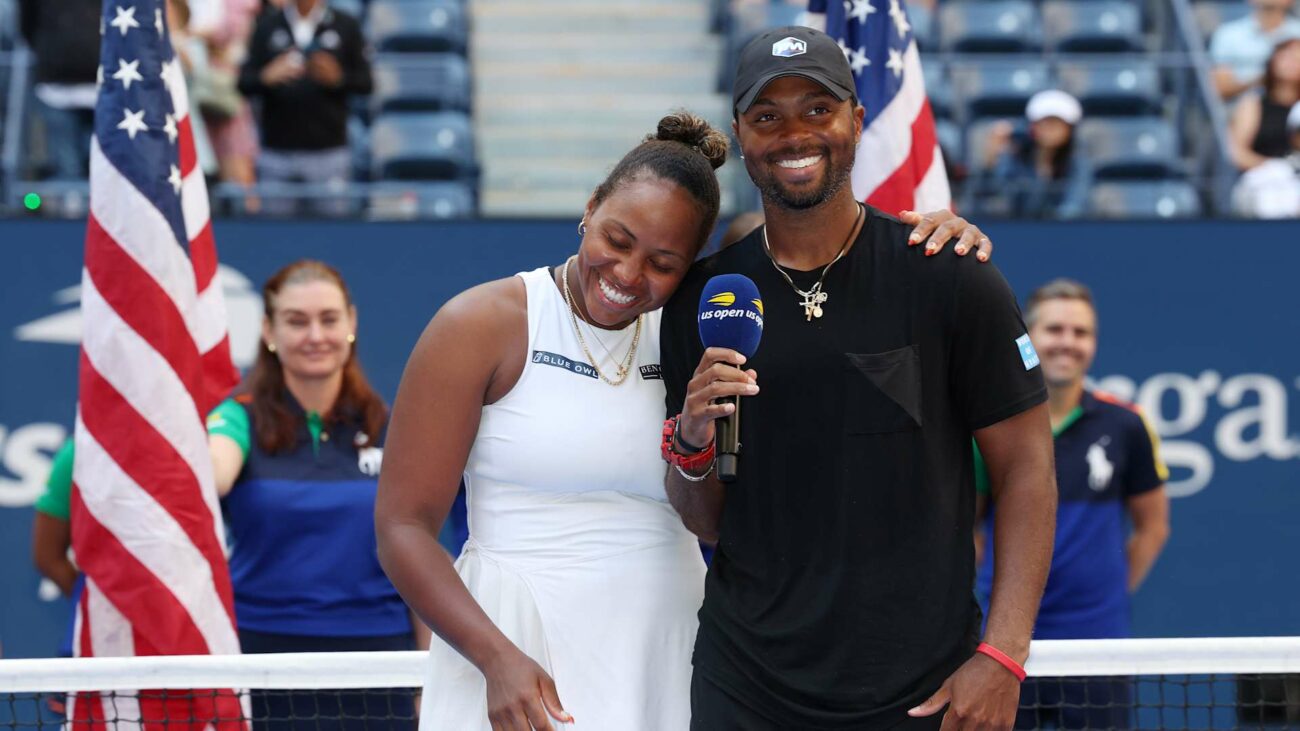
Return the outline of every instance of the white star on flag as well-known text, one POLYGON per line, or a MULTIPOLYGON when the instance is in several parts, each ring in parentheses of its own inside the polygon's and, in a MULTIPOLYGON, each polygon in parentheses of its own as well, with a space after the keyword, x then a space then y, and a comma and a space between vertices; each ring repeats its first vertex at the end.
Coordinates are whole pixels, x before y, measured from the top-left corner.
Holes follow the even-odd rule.
POLYGON ((904 38, 911 29, 910 23, 908 22, 906 12, 898 0, 890 0, 891 4, 889 13, 894 23, 900 39, 904 38))
POLYGON ((901 52, 892 48, 888 50, 889 58, 886 63, 886 67, 892 70, 896 78, 901 77, 904 68, 904 64, 901 52))
POLYGON ((161 9, 155 9, 155 20, 154 24, 156 31, 160 36, 163 34, 164 30, 163 18, 161 9))
POLYGON ((143 109, 137 112, 124 108, 124 119, 117 125, 117 129, 126 131, 132 141, 138 132, 142 131, 146 131, 148 127, 143 120, 145 112, 143 109))
POLYGON ((116 14, 114 20, 110 22, 110 25, 120 30, 122 35, 125 36, 129 28, 140 28, 139 22, 134 18, 136 9, 134 6, 128 9, 119 6, 114 9, 116 14))
POLYGON ((865 47, 861 47, 851 52, 850 63, 851 70, 855 75, 861 73, 862 69, 870 65, 870 60, 865 52, 865 47))
POLYGON ((128 62, 123 59, 118 59, 119 65, 119 69, 112 76, 112 78, 121 81, 125 89, 129 90, 130 86, 133 81, 144 81, 138 70, 139 64, 139 60, 128 62))
POLYGON ((866 24, 868 16, 876 12, 876 9, 869 0, 845 0, 844 7, 846 16, 854 18, 858 24, 866 24))
POLYGON ((837 44, 847 60, 851 59, 852 50, 845 42, 843 38, 837 40, 837 44))
POLYGON ((162 62, 160 75, 166 86, 171 89, 184 84, 183 73, 180 68, 178 60, 174 59, 162 62))
POLYGON ((96 79, 96 83, 97 87, 102 86, 104 79, 104 72, 102 64, 97 66, 96 79))
POLYGON ((181 190, 182 184, 179 168, 175 165, 170 165, 170 173, 167 179, 172 186, 175 193, 179 195, 181 190))
POLYGON ((175 143, 179 133, 173 116, 169 114, 165 116, 165 123, 162 129, 168 137, 170 143, 175 143))

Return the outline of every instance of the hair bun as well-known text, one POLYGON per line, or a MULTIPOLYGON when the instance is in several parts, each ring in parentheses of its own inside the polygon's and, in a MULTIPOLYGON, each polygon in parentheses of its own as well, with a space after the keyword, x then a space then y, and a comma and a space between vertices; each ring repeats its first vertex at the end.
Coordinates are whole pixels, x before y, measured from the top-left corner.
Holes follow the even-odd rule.
POLYGON ((703 118, 683 110, 668 114, 659 121, 656 134, 648 139, 680 142, 690 147, 705 157, 713 169, 717 169, 725 163, 730 144, 728 137, 703 118))

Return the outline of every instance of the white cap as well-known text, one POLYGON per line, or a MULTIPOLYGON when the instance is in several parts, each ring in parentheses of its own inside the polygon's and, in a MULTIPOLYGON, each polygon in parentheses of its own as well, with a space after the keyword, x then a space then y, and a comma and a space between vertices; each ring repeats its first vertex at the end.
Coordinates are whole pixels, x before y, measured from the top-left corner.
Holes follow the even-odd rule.
POLYGON ((1296 102, 1291 108, 1286 119, 1286 127, 1289 132, 1294 133, 1300 130, 1300 102, 1296 102))
POLYGON ((1045 90, 1037 93, 1029 101, 1026 108, 1026 117, 1032 123, 1050 117, 1056 117, 1072 125, 1078 124, 1082 116, 1082 109, 1080 103, 1072 96, 1064 91, 1056 90, 1045 90))

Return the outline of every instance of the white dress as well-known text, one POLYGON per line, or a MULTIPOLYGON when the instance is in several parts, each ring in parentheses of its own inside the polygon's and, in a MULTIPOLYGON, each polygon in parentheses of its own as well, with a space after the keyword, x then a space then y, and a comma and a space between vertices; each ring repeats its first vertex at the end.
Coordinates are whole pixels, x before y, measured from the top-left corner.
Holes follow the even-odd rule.
MULTIPOLYGON (((689 727, 691 660, 705 571, 698 545, 667 501, 663 486, 666 467, 658 451, 664 408, 664 388, 659 376, 659 311, 645 315, 632 373, 616 388, 596 378, 573 331, 566 303, 546 268, 520 274, 527 289, 528 359, 518 383, 504 398, 485 408, 465 472, 470 537, 455 566, 470 592, 501 631, 552 675, 562 704, 576 722, 555 727, 583 731, 681 731, 689 727)), ((485 679, 476 668, 435 635, 421 709, 420 731, 489 731, 485 679)), ((635 327, 595 333, 582 323, 588 347, 607 375, 617 374, 614 359, 626 355, 635 327)))

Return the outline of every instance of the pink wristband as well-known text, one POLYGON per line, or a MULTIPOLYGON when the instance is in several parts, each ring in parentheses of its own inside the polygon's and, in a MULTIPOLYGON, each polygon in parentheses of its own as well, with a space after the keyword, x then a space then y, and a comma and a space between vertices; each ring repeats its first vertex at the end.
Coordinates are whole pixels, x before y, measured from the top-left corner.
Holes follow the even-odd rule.
POLYGON ((1023 682, 1026 678, 1026 672, 1022 666, 1012 658, 991 645, 987 643, 981 643, 976 647, 976 652, 984 654, 999 663, 1014 675, 1018 681, 1023 682))

